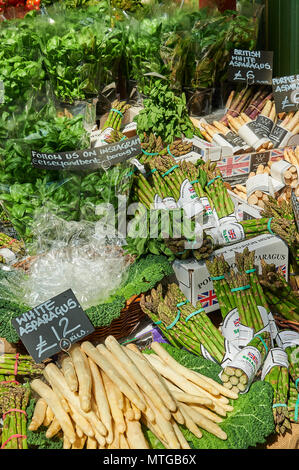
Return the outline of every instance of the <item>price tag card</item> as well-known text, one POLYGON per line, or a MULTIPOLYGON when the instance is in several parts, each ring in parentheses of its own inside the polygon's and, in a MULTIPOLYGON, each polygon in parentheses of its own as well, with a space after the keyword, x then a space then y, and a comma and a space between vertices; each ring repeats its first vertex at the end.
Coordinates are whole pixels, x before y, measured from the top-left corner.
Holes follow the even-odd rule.
POLYGON ((33 166, 40 169, 63 170, 88 170, 93 171, 100 168, 104 168, 106 169, 113 165, 137 156, 141 153, 141 145, 139 137, 136 136, 113 144, 104 145, 96 148, 67 152, 59 152, 51 154, 38 152, 33 150, 31 152, 31 161, 33 166))
POLYGON ((87 316, 83 310, 71 289, 69 289, 12 320, 12 323, 25 347, 36 362, 39 363, 46 359, 63 350, 68 350, 71 345, 77 342, 93 332, 94 328, 87 316))
POLYGON ((228 71, 228 79, 232 82, 240 82, 249 84, 272 84, 273 62, 273 51, 253 51, 237 49, 234 49, 231 53, 228 71))
POLYGON ((299 75, 294 75, 292 76, 286 76, 277 78, 273 78, 272 82, 273 90, 273 94, 277 113, 295 111, 299 110, 299 75))

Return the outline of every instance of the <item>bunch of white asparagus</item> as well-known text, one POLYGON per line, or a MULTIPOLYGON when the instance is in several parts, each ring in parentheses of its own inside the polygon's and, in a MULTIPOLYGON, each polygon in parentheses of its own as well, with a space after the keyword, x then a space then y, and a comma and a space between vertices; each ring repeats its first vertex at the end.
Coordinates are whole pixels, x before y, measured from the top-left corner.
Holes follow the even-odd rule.
POLYGON ((104 343, 96 346, 86 341, 79 345, 73 345, 68 356, 62 358, 60 366, 50 362, 45 368, 44 376, 48 384, 39 379, 31 381, 32 390, 40 396, 37 402, 29 429, 35 431, 42 425, 48 425, 47 437, 52 437, 57 434, 63 435, 64 449, 86 449, 149 449, 149 444, 143 433, 142 424, 153 432, 167 449, 188 449, 189 445, 184 436, 179 425, 189 429, 196 437, 201 438, 203 429, 224 440, 228 437, 219 424, 233 408, 228 399, 237 399, 238 395, 215 381, 183 366, 173 359, 159 343, 152 343, 152 350, 157 354, 142 354, 135 345, 130 344, 125 347, 119 344, 113 336, 108 336, 104 343))

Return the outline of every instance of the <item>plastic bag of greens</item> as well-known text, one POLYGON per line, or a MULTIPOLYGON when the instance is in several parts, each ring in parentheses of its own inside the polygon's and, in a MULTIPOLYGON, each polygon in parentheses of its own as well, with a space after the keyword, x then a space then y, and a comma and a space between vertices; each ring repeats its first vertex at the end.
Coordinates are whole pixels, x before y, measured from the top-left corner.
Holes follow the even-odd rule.
POLYGON ((60 174, 60 180, 52 181, 50 174, 38 179, 31 183, 14 183, 9 186, 0 185, 1 192, 0 196, 5 212, 15 229, 18 235, 26 242, 31 241, 33 236, 32 229, 32 225, 34 217, 46 208, 66 220, 78 220, 79 216, 79 211, 80 197, 78 181, 76 175, 72 175, 60 174))
POLYGON ((135 20, 130 19, 130 27, 127 28, 126 55, 126 75, 129 82, 129 88, 133 88, 135 84, 140 93, 143 93, 145 85, 148 85, 150 79, 146 75, 147 73, 154 72, 164 75, 165 71, 165 67, 161 55, 160 51, 162 23, 158 18, 147 19, 147 18, 139 22, 135 20))
POLYGON ((234 48, 253 49, 256 43, 257 35, 255 22, 253 18, 248 19, 240 15, 237 15, 227 12, 222 15, 217 16, 200 20, 194 26, 192 33, 194 48, 194 61, 195 67, 191 68, 191 73, 189 78, 190 84, 194 89, 210 87, 220 83, 226 79, 228 62, 229 62, 231 50, 234 48))
POLYGON ((1 162, 0 183, 6 184, 21 183, 34 183, 38 178, 42 178, 47 175, 51 175, 51 182, 60 179, 59 172, 47 170, 48 171, 33 168, 31 164, 31 151, 34 150, 43 153, 52 153, 84 149, 89 148, 89 137, 83 125, 83 116, 79 115, 75 117, 57 116, 55 108, 50 104, 29 117, 29 119, 26 123, 26 118, 28 114, 25 109, 24 115, 18 117, 20 125, 18 138, 13 137, 0 143, 0 157, 1 162))
POLYGON ((101 54, 100 45, 102 41, 103 30, 98 23, 96 29, 93 24, 85 26, 83 25, 78 26, 80 12, 77 21, 72 25, 65 21, 65 16, 63 13, 59 16, 53 16, 51 26, 52 33, 50 37, 46 36, 41 38, 41 48, 47 73, 50 79, 56 99, 63 103, 72 103, 77 100, 84 100, 96 96, 99 89, 101 78, 101 54))
POLYGON ((36 212, 46 205, 59 215, 69 220, 75 220, 79 218, 80 177, 67 171, 43 170, 33 167, 31 163, 31 151, 33 150, 44 153, 52 153, 89 148, 89 137, 83 126, 83 117, 79 115, 73 119, 66 116, 57 117, 54 106, 49 104, 38 112, 30 113, 30 106, 24 110, 23 115, 16 117, 18 125, 18 138, 13 134, 11 138, 1 141, 0 150, 1 169, 0 174, 0 201, 2 201, 8 216, 20 236, 26 240, 32 237, 31 227, 32 219, 36 212))
POLYGON ((107 244, 106 240, 98 238, 96 232, 96 224, 87 221, 77 222, 68 222, 45 210, 35 218, 33 225, 34 242, 29 251, 36 253, 36 257, 30 265, 24 285, 25 294, 24 299, 27 304, 33 307, 70 288, 73 290, 83 308, 87 308, 102 302, 114 292, 125 278, 129 261, 128 257, 124 256, 121 247, 121 242, 115 238, 112 244, 107 244))

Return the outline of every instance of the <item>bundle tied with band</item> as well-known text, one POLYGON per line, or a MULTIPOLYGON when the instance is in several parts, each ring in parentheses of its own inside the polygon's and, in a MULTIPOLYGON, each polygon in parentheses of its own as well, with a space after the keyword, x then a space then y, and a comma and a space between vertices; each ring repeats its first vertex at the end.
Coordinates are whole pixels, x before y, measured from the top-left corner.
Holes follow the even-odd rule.
POLYGON ((289 370, 288 372, 289 365, 287 353, 281 348, 276 347, 271 349, 265 361, 261 374, 261 379, 269 383, 273 388, 274 393, 273 400, 273 415, 277 433, 284 434, 287 429, 291 429, 290 418, 288 410, 289 380, 289 370))

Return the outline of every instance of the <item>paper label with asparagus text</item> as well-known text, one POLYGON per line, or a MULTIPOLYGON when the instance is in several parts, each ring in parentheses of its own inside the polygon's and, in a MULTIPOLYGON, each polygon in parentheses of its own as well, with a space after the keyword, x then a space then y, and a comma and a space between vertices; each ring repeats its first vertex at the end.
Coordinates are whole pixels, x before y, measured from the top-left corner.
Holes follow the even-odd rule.
POLYGON ((260 130, 262 132, 264 137, 269 137, 270 134, 272 130, 274 123, 269 117, 261 115, 259 115, 255 121, 257 133, 260 130))
POLYGON ((188 179, 185 179, 181 185, 180 190, 180 197, 177 202, 177 206, 183 208, 185 213, 188 218, 191 218, 199 214, 203 214, 204 208, 199 199, 193 187, 188 179))
POLYGON ((273 345, 275 343, 277 335, 279 334, 279 331, 277 325, 271 312, 269 312, 268 316, 270 331, 271 337, 273 341, 273 345))
POLYGON ((234 153, 240 152, 243 148, 242 146, 236 145, 232 143, 233 142, 228 140, 230 139, 226 139, 226 136, 222 134, 218 133, 220 134, 214 134, 212 142, 219 146, 223 148, 228 147, 234 153))
POLYGON ((232 223, 237 222, 237 219, 235 213, 233 213, 218 219, 220 225, 228 223, 232 223))
POLYGON ((261 354, 258 349, 252 346, 245 346, 242 350, 238 352, 229 365, 229 367, 240 369, 246 374, 248 378, 248 382, 247 387, 245 391, 239 393, 245 393, 248 389, 250 385, 257 373, 260 368, 262 362, 261 358, 261 354))
POLYGON ((268 332, 270 335, 271 347, 275 346, 274 345, 274 342, 271 333, 271 329, 270 318, 268 312, 265 307, 261 306, 258 306, 258 308, 263 325, 264 325, 263 328, 256 332, 255 335, 259 335, 264 332, 268 332))
POLYGON ((213 362, 218 363, 214 357, 206 350, 202 344, 200 344, 200 347, 202 355, 204 358, 213 362))
MULTIPOLYGON (((221 364, 222 369, 230 365, 233 360, 240 350, 240 348, 236 346, 237 345, 233 342, 228 341, 230 340, 225 339, 224 345, 225 349, 225 353, 223 358, 221 364)), ((222 370, 219 375, 220 379, 221 378, 222 370)))
POLYGON ((237 308, 235 308, 229 312, 226 316, 221 326, 221 330, 223 337, 229 341, 229 342, 235 344, 237 348, 238 347, 239 341, 239 328, 240 324, 239 313, 237 308))
POLYGON ((157 193, 154 198, 154 209, 157 210, 166 209, 165 205, 164 205, 163 201, 159 195, 157 193))
POLYGON ((292 167, 294 165, 292 165, 288 162, 284 160, 279 160, 281 161, 274 162, 271 167, 271 176, 275 179, 283 183, 285 183, 284 173, 292 167))
POLYGON ((260 139, 259 138, 251 128, 250 130, 249 124, 250 123, 243 125, 238 131, 238 135, 249 145, 255 149, 256 149, 256 145, 258 141, 259 142, 260 139))
POLYGON ((219 228, 224 245, 225 244, 227 244, 236 243, 245 239, 245 234, 243 226, 240 223, 236 222, 228 222, 224 223, 221 223, 219 228))
POLYGON ((264 193, 269 193, 269 175, 267 174, 257 174, 257 175, 250 177, 246 182, 247 198, 248 198, 256 191, 260 191, 264 193))
POLYGON ((238 134, 250 145, 256 150, 257 150, 264 144, 265 144, 270 141, 270 139, 265 137, 259 132, 257 132, 257 130, 255 120, 244 125, 238 130, 238 134))
POLYGON ((230 131, 226 134, 218 134, 229 143, 231 144, 231 145, 234 149, 234 151, 238 151, 241 149, 245 150, 249 148, 249 145, 238 135, 237 135, 230 131))
POLYGON ((288 347, 299 346, 299 333, 295 331, 290 330, 280 331, 276 338, 277 345, 285 350, 288 347))
POLYGON ((247 346, 247 345, 252 339, 254 335, 254 330, 251 328, 247 326, 240 323, 239 332, 239 336, 238 343, 240 348, 247 346))
POLYGON ((174 198, 172 197, 167 197, 163 199, 164 208, 169 209, 167 210, 176 209, 178 206, 174 198))
POLYGON ((279 125, 275 125, 275 126, 272 130, 271 135, 270 133, 269 138, 274 145, 274 148, 276 148, 280 147, 281 143, 288 138, 288 135, 292 135, 289 131, 279 125))
POLYGON ((216 226, 218 218, 215 218, 215 216, 210 204, 209 199, 206 197, 200 197, 199 199, 204 208, 203 221, 203 228, 207 229, 216 226))
POLYGON ((288 357, 286 352, 281 348, 272 348, 267 356, 262 369, 261 376, 261 380, 264 380, 265 377, 270 371, 274 366, 279 366, 288 368, 289 366, 288 357))

